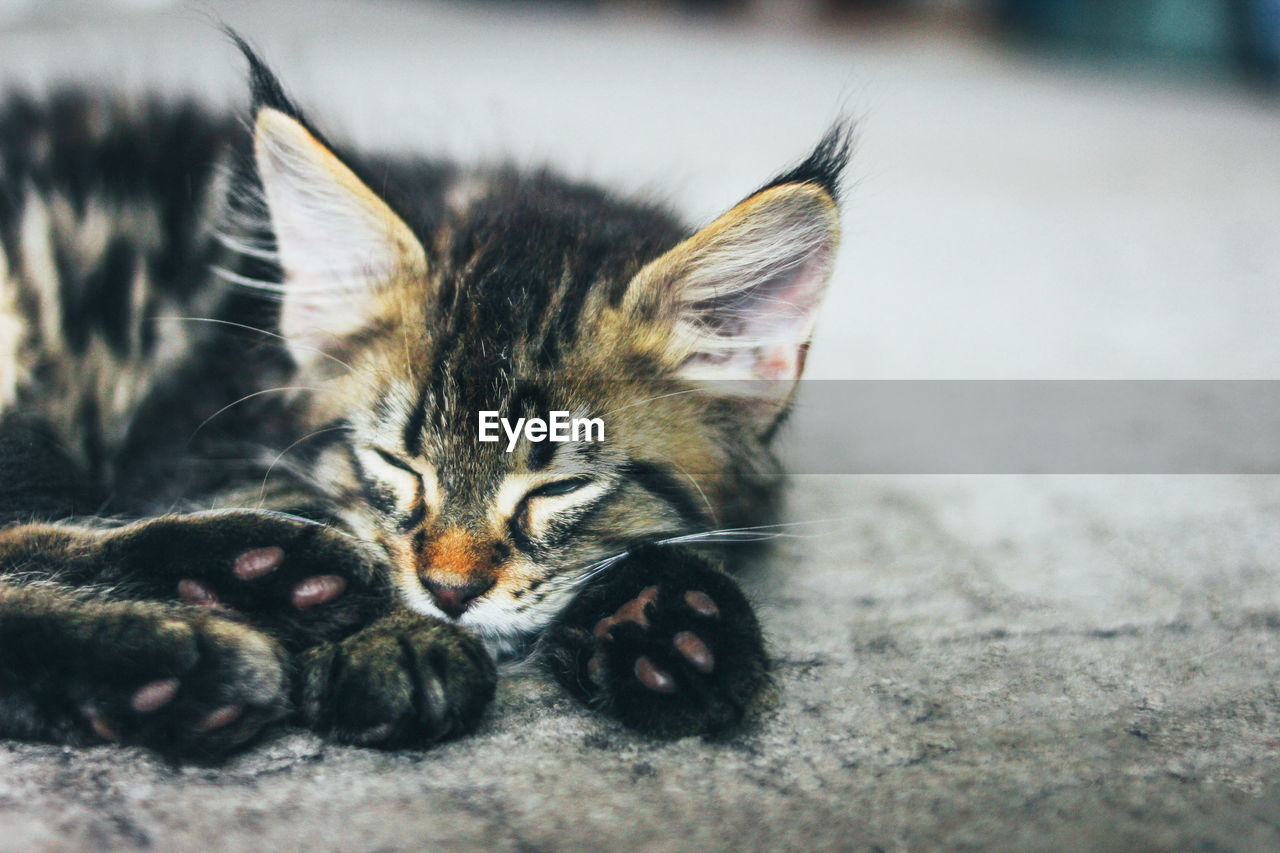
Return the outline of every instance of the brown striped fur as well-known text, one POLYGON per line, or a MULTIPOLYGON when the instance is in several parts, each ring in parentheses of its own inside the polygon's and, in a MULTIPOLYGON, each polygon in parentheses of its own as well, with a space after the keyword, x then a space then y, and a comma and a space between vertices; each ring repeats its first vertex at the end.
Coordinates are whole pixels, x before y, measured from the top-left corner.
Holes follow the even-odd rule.
MULTIPOLYGON (((407 744, 465 730, 492 694, 493 673, 466 630, 498 649, 516 648, 558 623, 565 650, 612 613, 643 614, 648 603, 685 610, 678 578, 703 578, 689 602, 711 601, 723 622, 700 628, 724 656, 716 687, 690 691, 703 705, 645 725, 657 731, 707 730, 737 720, 768 668, 753 615, 738 591, 689 549, 699 535, 756 522, 772 501, 782 476, 769 444, 797 382, 840 237, 836 195, 849 141, 837 127, 801 165, 777 177, 701 230, 689 229, 667 210, 541 171, 467 167, 406 157, 361 155, 329 142, 248 49, 254 97, 251 126, 192 104, 131 101, 72 90, 38 100, 14 96, 0 110, 0 523, 0 633, 90 628, 151 620, 161 627, 136 654, 166 664, 163 631, 203 632, 225 647, 220 671, 239 673, 191 709, 216 721, 226 695, 259 726, 283 714, 280 656, 298 653, 296 699, 307 723, 360 743, 407 744), (265 545, 308 556, 303 566, 349 591, 332 610, 260 601, 230 590, 271 639, 184 611, 83 604, 88 599, 171 601, 176 590, 223 582, 240 549, 265 545), (477 434, 481 410, 524 419, 561 411, 605 423, 603 441, 482 443, 477 434), (447 649, 462 685, 445 713, 406 698, 433 658, 417 642, 447 649), (6 609, 5 589, 37 585, 6 609), (389 607, 394 614, 342 639, 389 607), (389 719, 368 718, 376 698, 389 719)), ((65 695, 36 701, 4 680, 6 647, 0 641, 0 730, 53 737, 117 733, 92 707, 64 720, 65 695)), ((618 665, 629 682, 606 697, 627 714, 623 693, 663 688, 653 651, 618 665)), ((199 725, 139 739, 218 750, 242 743, 256 727, 210 742, 199 725)), ((574 651, 570 689, 580 686, 590 652, 574 651)))

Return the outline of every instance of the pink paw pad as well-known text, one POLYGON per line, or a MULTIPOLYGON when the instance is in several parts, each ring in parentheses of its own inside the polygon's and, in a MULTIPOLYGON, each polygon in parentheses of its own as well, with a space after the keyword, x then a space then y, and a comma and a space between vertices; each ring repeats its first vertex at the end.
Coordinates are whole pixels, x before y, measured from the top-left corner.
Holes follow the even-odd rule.
POLYGON ((86 706, 82 711, 94 733, 104 740, 112 742, 118 742, 120 738, 119 734, 109 725, 95 709, 86 706))
POLYGON ((205 715, 195 726, 195 730, 199 732, 210 732, 224 727, 236 721, 241 716, 242 708, 237 705, 227 705, 216 709, 205 715))
POLYGON ((131 700, 131 707, 136 712, 145 714, 154 712, 165 706, 174 699, 178 692, 180 683, 175 677, 151 682, 145 685, 135 692, 131 700))
POLYGON ((658 586, 651 586, 645 588, 634 598, 624 603, 613 615, 602 620, 596 624, 594 634, 599 639, 603 639, 614 626, 622 622, 629 621, 634 622, 644 628, 651 627, 645 612, 645 607, 657 599, 658 586))
POLYGON ((718 607, 710 596, 703 592, 696 590, 690 590, 685 593, 684 598, 685 603, 693 610, 700 615, 708 617, 714 617, 718 616, 720 612, 718 607))
POLYGON ((714 657, 705 642, 694 633, 687 631, 680 631, 673 637, 673 644, 677 651, 696 669, 705 674, 710 674, 714 669, 715 664, 714 657))
POLYGON ((179 582, 177 586, 177 591, 180 598, 185 603, 209 607, 217 606, 220 602, 214 592, 206 586, 194 580, 186 579, 179 582))
MULTIPOLYGON (((647 629, 652 627, 645 609, 658 598, 658 586, 645 587, 638 595, 623 604, 610 616, 597 622, 593 633, 598 643, 612 641, 612 628, 623 623, 631 623, 647 629)), ((671 639, 672 648, 693 668, 706 676, 715 670, 716 660, 708 644, 694 631, 678 631, 671 639)), ((646 688, 657 693, 668 694, 676 692, 680 687, 674 676, 647 656, 636 657, 633 669, 635 678, 646 688)), ((710 618, 721 615, 718 606, 707 593, 691 589, 683 595, 684 603, 697 614, 710 618)), ((587 676, 599 685, 604 677, 605 657, 602 647, 587 660, 587 676)))
POLYGON ((324 604, 340 596, 346 588, 346 581, 341 577, 334 575, 323 575, 308 578, 297 585, 292 591, 292 601, 295 607, 302 610, 324 604))
POLYGON ((674 693, 677 689, 676 682, 670 674, 656 666, 646 655, 637 658, 634 667, 635 676, 643 685, 654 692, 663 693, 674 693))
POLYGON ((274 571, 282 565, 285 555, 283 549, 275 546, 252 549, 244 553, 237 559, 233 569, 234 574, 241 580, 251 580, 261 577, 274 571))

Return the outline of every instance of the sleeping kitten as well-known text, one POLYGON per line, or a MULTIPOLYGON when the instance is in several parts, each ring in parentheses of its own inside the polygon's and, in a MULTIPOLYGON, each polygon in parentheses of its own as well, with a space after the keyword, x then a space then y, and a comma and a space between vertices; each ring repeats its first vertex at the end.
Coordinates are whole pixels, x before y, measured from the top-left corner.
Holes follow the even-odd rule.
POLYGON ((253 128, 190 104, 134 104, 73 90, 40 101, 12 98, 0 115, 0 524, 0 735, 71 743, 134 742, 187 758, 224 755, 286 716, 340 741, 386 747, 422 745, 472 729, 495 691, 494 653, 535 649, 561 682, 581 699, 639 729, 669 735, 714 731, 740 722, 768 681, 768 661, 753 611, 714 555, 694 550, 702 533, 750 522, 767 504, 781 476, 767 445, 797 381, 838 244, 837 184, 848 153, 847 135, 834 130, 808 158, 693 235, 665 211, 550 175, 353 154, 329 143, 299 112, 264 65, 241 43, 252 72, 253 128), (484 410, 514 421, 562 412, 601 421, 603 440, 482 442, 478 433, 484 410))

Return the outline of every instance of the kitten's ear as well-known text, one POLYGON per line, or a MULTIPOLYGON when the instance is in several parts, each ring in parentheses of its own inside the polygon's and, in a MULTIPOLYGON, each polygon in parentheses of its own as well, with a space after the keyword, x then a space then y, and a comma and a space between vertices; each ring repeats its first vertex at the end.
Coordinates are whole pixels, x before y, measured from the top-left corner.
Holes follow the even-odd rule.
POLYGON ((285 285, 281 319, 282 332, 301 363, 365 326, 375 305, 375 295, 397 277, 425 275, 425 251, 406 224, 344 164, 297 120, 273 108, 260 108, 255 123, 255 159, 266 197, 285 285))
POLYGON ((254 153, 285 280, 280 328, 299 364, 308 362, 365 326, 376 306, 378 292, 400 276, 425 276, 426 264, 424 249, 407 225, 335 155, 319 135, 308 126, 284 94, 276 78, 242 41, 238 41, 248 60, 255 106, 254 153))
POLYGON ((847 152, 843 149, 821 180, 804 172, 805 165, 750 197, 647 266, 630 283, 627 298, 636 310, 658 313, 674 325, 663 355, 679 376, 695 380, 736 380, 737 391, 772 403, 775 415, 786 401, 802 371, 807 347, 835 260, 841 224, 833 193, 847 152))

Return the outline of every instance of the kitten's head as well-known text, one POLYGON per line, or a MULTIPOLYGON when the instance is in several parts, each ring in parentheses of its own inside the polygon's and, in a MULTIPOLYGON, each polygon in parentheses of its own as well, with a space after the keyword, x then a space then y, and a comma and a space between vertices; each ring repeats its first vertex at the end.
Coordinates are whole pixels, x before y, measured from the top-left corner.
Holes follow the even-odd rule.
POLYGON ((839 225, 834 195, 847 152, 846 134, 834 131, 801 166, 779 177, 691 236, 663 211, 541 174, 504 171, 465 173, 433 165, 344 159, 300 117, 265 69, 255 62, 255 155, 283 274, 280 326, 310 394, 311 429, 330 438, 312 473, 342 509, 347 523, 381 552, 406 603, 423 613, 452 618, 497 640, 543 628, 577 588, 631 546, 742 523, 769 493, 778 472, 766 445, 795 387, 836 251, 839 225), (489 428, 496 441, 481 441, 482 411, 508 420, 566 418, 599 419, 572 442, 514 440, 499 426, 489 428))

